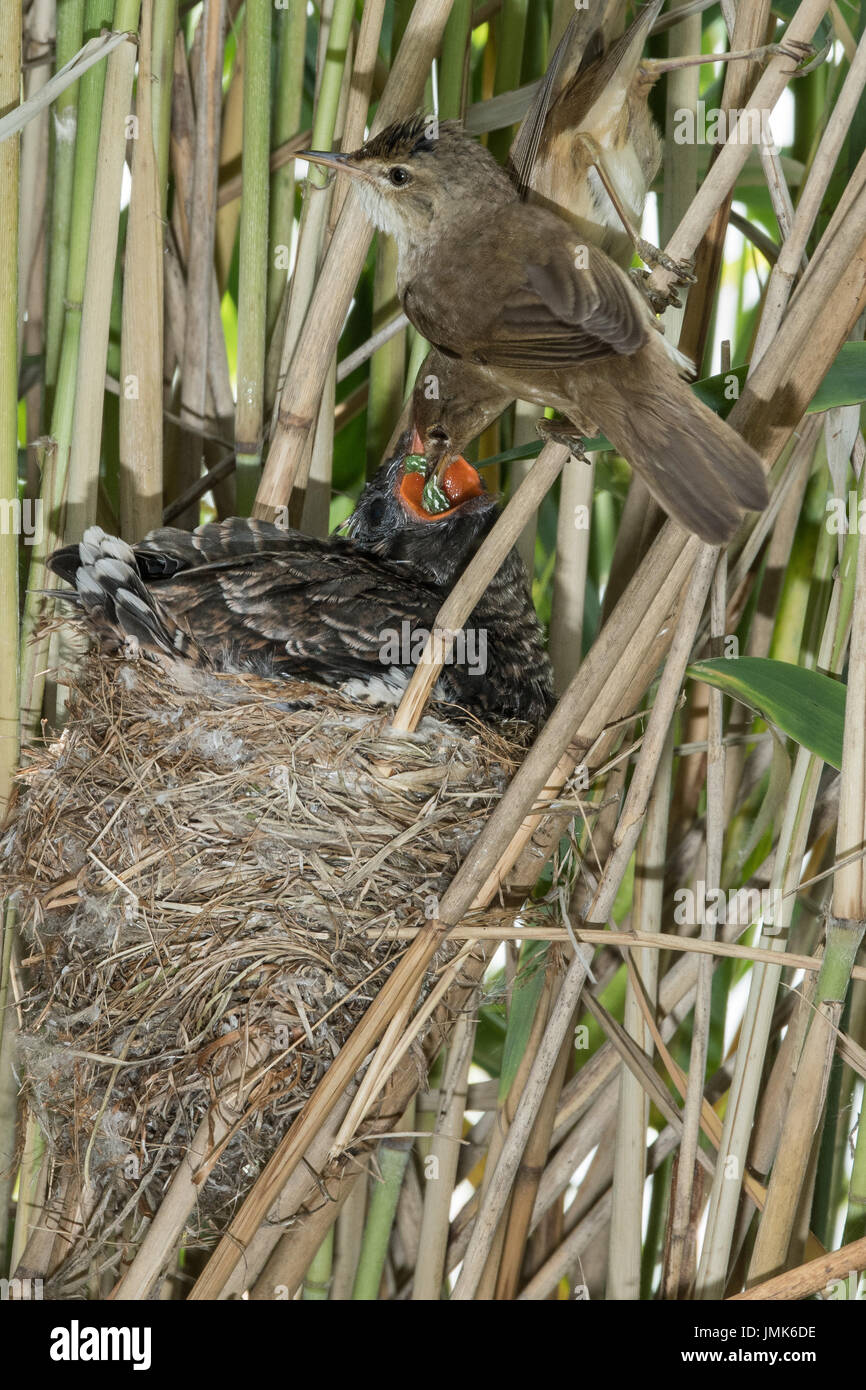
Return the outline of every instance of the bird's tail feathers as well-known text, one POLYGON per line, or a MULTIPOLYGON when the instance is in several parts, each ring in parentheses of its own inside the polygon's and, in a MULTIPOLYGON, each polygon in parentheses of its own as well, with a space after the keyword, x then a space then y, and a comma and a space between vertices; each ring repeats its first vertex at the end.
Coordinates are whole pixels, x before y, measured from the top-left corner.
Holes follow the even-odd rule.
POLYGON ((738 528, 746 511, 763 511, 769 500, 765 475, 759 456, 738 433, 698 399, 681 379, 672 373, 661 389, 656 378, 631 379, 627 400, 620 391, 600 391, 594 403, 594 416, 609 439, 641 476, 654 497, 679 524, 715 546, 726 543, 738 528))
POLYGON ((90 625, 97 633, 104 648, 142 649, 155 655, 186 658, 197 653, 196 644, 159 603, 141 580, 134 551, 125 541, 108 535, 99 526, 91 526, 77 546, 66 547, 50 557, 49 568, 74 585, 78 600, 90 625))

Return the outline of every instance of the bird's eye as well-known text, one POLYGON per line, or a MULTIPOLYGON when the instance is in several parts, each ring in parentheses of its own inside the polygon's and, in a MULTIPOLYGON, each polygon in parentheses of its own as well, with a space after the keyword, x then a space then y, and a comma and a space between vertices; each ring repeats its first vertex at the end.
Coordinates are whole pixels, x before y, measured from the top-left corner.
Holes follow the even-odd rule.
POLYGON ((390 182, 396 186, 405 186, 410 180, 411 176, 409 170, 402 166, 396 166, 390 170, 389 175, 390 182))

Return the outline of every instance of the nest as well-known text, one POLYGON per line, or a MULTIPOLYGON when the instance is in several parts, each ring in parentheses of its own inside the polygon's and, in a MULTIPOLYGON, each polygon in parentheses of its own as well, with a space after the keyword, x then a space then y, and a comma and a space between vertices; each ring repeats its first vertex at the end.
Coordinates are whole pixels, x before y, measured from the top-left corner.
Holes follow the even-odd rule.
POLYGON ((356 704, 324 688, 238 677, 171 675, 151 664, 90 655, 74 679, 66 729, 31 757, 2 847, 0 891, 13 894, 27 945, 28 983, 19 1056, 27 1097, 50 1147, 54 1191, 64 1175, 99 1208, 99 1232, 87 1231, 89 1255, 122 1224, 133 1245, 197 1128, 258 1041, 267 1053, 247 1113, 219 1154, 188 1227, 186 1243, 212 1244, 389 972, 401 948, 388 929, 419 926, 429 915, 512 773, 519 745, 481 726, 427 717, 414 735, 394 734, 389 711, 356 704))

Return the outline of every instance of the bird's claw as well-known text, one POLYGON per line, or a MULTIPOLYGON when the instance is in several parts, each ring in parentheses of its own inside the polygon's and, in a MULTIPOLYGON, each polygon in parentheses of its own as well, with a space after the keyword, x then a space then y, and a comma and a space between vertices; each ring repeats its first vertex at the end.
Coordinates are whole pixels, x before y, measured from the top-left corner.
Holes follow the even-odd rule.
POLYGON ((589 463, 584 447, 584 436, 580 433, 566 420, 553 420, 542 418, 537 422, 536 427, 537 432, 544 443, 555 443, 566 447, 574 457, 589 463))
POLYGON ((678 284, 685 285, 696 283, 693 258, 680 261, 674 260, 663 251, 641 238, 637 242, 638 253, 645 262, 654 269, 661 268, 674 276, 678 284))
POLYGON ((802 77, 815 70, 825 59, 829 50, 829 44, 825 45, 819 52, 811 43, 785 39, 780 43, 768 45, 769 52, 775 56, 781 56, 789 58, 795 66, 786 75, 793 77, 802 77), (800 65, 806 62, 806 66, 800 65))
POLYGON ((637 287, 644 296, 655 314, 661 314, 668 308, 673 307, 677 308, 682 307, 682 303, 673 286, 664 291, 649 287, 650 272, 641 268, 633 268, 630 273, 637 287))

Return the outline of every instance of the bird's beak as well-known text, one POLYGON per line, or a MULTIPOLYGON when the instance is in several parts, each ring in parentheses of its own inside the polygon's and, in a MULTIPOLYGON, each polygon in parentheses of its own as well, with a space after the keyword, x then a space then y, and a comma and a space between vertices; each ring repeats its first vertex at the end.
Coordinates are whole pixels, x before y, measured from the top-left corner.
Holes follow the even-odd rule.
POLYGON ((356 175, 360 173, 359 169, 350 162, 350 157, 347 153, 316 151, 308 150, 299 152, 294 157, 300 159, 326 167, 356 175))

